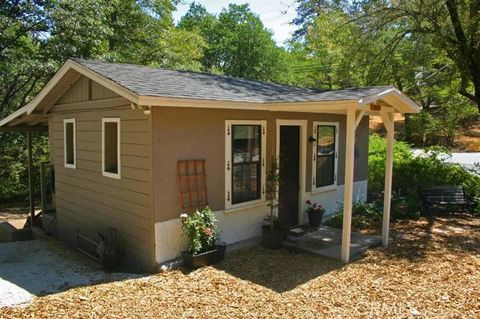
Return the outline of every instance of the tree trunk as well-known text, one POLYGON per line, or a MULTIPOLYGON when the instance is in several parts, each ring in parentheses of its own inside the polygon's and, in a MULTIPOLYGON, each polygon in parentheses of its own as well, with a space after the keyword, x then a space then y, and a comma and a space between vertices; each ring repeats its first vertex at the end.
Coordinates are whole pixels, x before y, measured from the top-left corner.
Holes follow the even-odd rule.
POLYGON ((462 26, 458 11, 458 6, 456 0, 446 0, 446 4, 450 17, 457 42, 458 48, 458 57, 456 62, 462 73, 462 82, 460 90, 460 93, 475 103, 480 113, 480 59, 478 56, 478 50, 476 46, 475 39, 472 35, 471 39, 471 43, 468 43, 467 37, 462 26), (471 78, 474 88, 474 93, 469 93, 467 90, 468 83, 471 78), (467 77, 467 72, 469 73, 467 77))

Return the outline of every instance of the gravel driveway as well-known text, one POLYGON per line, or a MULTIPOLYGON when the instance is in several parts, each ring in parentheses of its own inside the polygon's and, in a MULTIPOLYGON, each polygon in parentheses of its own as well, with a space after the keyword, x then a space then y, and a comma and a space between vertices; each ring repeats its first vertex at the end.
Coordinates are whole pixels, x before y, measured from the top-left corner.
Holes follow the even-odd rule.
POLYGON ((105 282, 127 278, 138 277, 138 275, 124 274, 109 274, 97 269, 97 265, 85 257, 51 239, 37 239, 37 240, 18 242, 0 243, 0 306, 12 306, 29 303, 34 297, 59 292, 75 286, 81 286, 99 282, 105 282))

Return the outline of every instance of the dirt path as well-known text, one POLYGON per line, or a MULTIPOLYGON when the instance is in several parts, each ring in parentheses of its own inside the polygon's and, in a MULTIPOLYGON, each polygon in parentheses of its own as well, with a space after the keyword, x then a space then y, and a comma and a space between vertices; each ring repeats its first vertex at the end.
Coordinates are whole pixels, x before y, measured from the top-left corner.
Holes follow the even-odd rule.
POLYGON ((69 318, 286 318, 479 318, 480 311, 480 220, 464 216, 456 216, 449 218, 437 218, 433 223, 427 220, 398 222, 393 226, 391 247, 387 250, 380 248, 368 252, 364 258, 348 265, 314 256, 281 250, 273 251, 258 247, 236 252, 214 267, 208 267, 191 272, 174 271, 141 279, 121 281, 72 289, 66 292, 37 298, 32 305, 25 308, 0 308, 0 317, 9 318, 25 317, 46 318, 58 317, 69 318))

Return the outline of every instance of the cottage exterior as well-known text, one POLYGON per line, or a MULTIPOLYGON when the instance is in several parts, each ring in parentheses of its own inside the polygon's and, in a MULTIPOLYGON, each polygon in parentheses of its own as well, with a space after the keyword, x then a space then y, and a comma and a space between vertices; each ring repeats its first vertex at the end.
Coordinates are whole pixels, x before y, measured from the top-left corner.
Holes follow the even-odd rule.
POLYGON ((305 223, 304 203, 308 199, 322 203, 330 214, 343 203, 346 217, 344 221, 342 259, 347 262, 349 258, 350 224, 352 201, 366 200, 368 164, 368 114, 380 114, 387 128, 388 149, 383 242, 388 245, 388 232, 393 136, 393 112, 418 112, 418 106, 392 86, 326 91, 318 91, 190 72, 164 70, 132 65, 83 60, 68 60, 37 96, 27 105, 1 121, 0 126, 4 131, 48 126, 51 160, 55 170, 56 208, 58 237, 74 247, 78 233, 95 240, 99 231, 109 226, 118 230, 124 240, 126 264, 142 271, 154 271, 159 264, 179 256, 185 245, 181 230, 177 164, 178 160, 201 159, 206 161, 208 201, 218 218, 223 240, 230 244, 259 236, 261 224, 267 213, 264 191, 265 174, 272 158, 278 157, 287 177, 278 197, 282 204, 278 214, 284 222, 292 225, 305 223))

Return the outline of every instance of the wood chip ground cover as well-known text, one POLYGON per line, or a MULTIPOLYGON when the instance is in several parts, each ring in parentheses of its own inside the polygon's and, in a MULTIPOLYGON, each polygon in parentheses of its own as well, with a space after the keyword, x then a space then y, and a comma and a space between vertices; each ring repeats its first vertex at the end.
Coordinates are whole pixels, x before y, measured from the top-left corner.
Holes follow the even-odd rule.
POLYGON ((220 264, 191 272, 173 271, 143 278, 101 284, 71 289, 65 292, 36 298, 28 307, 0 308, 0 318, 322 318, 480 318, 480 220, 464 217, 437 218, 430 224, 427 220, 399 222, 394 225, 392 233, 393 242, 388 250, 380 248, 370 251, 361 259, 346 266, 334 261, 310 255, 283 250, 273 251, 258 247, 234 252, 220 264))

